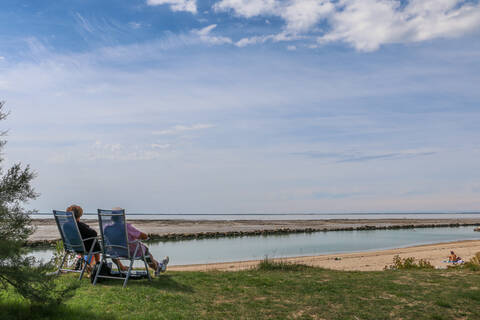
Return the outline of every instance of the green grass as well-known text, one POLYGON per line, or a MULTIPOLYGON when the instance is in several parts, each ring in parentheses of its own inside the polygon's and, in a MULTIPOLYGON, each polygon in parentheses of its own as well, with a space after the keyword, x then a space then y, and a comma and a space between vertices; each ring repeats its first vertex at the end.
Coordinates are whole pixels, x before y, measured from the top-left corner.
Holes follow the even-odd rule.
MULTIPOLYGON (((369 272, 342 272, 283 263, 277 264, 266 261, 259 269, 236 272, 167 272, 150 283, 146 280, 130 281, 127 289, 122 289, 122 281, 109 280, 93 287, 86 278, 64 306, 50 307, 33 307, 11 292, 0 294, 0 319, 194 319, 480 319, 480 273, 464 269, 438 270, 412 270, 369 272)), ((59 278, 60 283, 70 281, 73 277, 68 275, 59 278)))

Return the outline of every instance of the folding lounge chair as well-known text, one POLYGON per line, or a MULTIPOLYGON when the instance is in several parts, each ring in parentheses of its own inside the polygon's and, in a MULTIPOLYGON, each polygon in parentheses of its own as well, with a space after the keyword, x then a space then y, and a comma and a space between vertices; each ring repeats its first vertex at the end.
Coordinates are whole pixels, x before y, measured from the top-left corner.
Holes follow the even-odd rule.
POLYGON ((148 269, 148 265, 142 247, 140 240, 128 241, 128 237, 125 213, 125 210, 106 210, 98 209, 98 218, 100 227, 102 246, 102 255, 101 262, 94 279, 93 285, 95 285, 98 278, 103 278, 120 279, 124 280, 123 288, 125 288, 130 277, 133 274, 139 275, 142 272, 132 271, 134 262, 136 260, 140 260, 144 262, 146 275, 151 282, 151 277, 148 269), (126 260, 130 260, 128 271, 125 273, 121 271, 118 277, 104 275, 100 275, 100 270, 102 269, 102 265, 107 263, 107 258, 113 259, 126 260))
POLYGON ((63 272, 80 272, 79 280, 81 280, 87 267, 88 263, 92 257, 92 255, 99 252, 94 252, 93 250, 97 241, 97 237, 82 239, 76 220, 72 212, 68 212, 53 210, 54 217, 63 242, 64 249, 65 253, 57 271, 57 275, 63 272), (68 253, 81 254, 82 258, 87 257, 87 259, 82 270, 66 269, 63 266, 67 257, 68 253), (89 251, 86 250, 84 242, 94 239, 89 251))

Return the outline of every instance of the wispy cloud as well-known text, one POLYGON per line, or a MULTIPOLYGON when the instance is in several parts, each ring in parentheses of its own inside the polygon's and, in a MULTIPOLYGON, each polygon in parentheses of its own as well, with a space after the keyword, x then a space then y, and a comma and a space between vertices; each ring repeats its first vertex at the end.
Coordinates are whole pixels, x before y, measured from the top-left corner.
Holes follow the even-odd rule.
POLYGON ((249 45, 260 44, 270 41, 273 42, 282 42, 298 40, 308 38, 305 36, 284 32, 279 32, 281 33, 260 36, 256 36, 243 38, 235 42, 236 47, 244 47, 249 45))
POLYGON ((92 33, 96 30, 94 28, 87 19, 83 17, 80 13, 76 12, 75 15, 77 21, 80 26, 86 31, 90 33, 92 33))
POLYGON ((154 143, 149 146, 147 145, 129 145, 118 143, 105 143, 98 140, 89 146, 81 153, 78 152, 78 147, 76 152, 72 150, 59 151, 50 156, 48 160, 51 163, 60 164, 60 163, 64 164, 68 162, 79 163, 79 162, 84 163, 90 161, 102 160, 115 161, 145 161, 158 159, 165 155, 165 150, 170 148, 170 144, 156 144, 154 143))
POLYGON ((364 193, 354 193, 356 192, 350 193, 340 193, 320 192, 316 192, 312 194, 312 197, 315 199, 341 199, 350 198, 352 197, 364 195, 364 193))
POLYGON ((184 11, 189 12, 193 14, 197 14, 197 7, 196 0, 147 0, 147 4, 152 6, 159 5, 169 5, 172 11, 184 11))
POLYGON ((139 29, 144 25, 140 22, 132 22, 134 21, 128 23, 128 25, 133 29, 139 29))
POLYGON ((216 45, 225 44, 229 44, 233 42, 230 38, 221 36, 217 36, 211 35, 211 31, 218 25, 214 24, 213 24, 208 26, 201 29, 192 29, 191 33, 199 37, 199 39, 203 42, 210 44, 216 45))
POLYGON ((316 152, 312 151, 296 153, 292 153, 292 155, 299 155, 319 159, 334 159, 337 163, 350 162, 363 162, 375 160, 383 160, 402 159, 433 155, 437 153, 437 151, 413 150, 402 150, 402 151, 386 153, 373 153, 367 154, 363 152, 316 152))
POLYGON ((177 134, 188 131, 194 131, 212 128, 215 126, 211 124, 196 124, 189 126, 181 125, 177 125, 172 127, 168 129, 157 131, 153 131, 152 134, 157 135, 172 135, 177 134))
POLYGON ((151 146, 153 149, 167 149, 171 147, 171 144, 159 144, 155 143, 151 144, 151 146))

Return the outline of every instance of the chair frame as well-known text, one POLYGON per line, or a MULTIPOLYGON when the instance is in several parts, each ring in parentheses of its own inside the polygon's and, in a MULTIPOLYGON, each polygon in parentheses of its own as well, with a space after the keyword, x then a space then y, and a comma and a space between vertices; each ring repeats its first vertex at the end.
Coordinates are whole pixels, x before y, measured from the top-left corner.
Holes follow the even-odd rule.
POLYGON ((73 212, 61 211, 57 210, 53 210, 53 214, 60 234, 61 236, 65 253, 60 264, 56 273, 58 275, 62 272, 73 272, 80 273, 79 280, 81 280, 91 259, 93 254, 100 253, 99 251, 93 251, 98 239, 97 237, 91 237, 83 239, 79 230, 78 225, 73 212), (74 222, 75 230, 78 236, 81 241, 81 245, 77 245, 71 246, 67 245, 67 243, 63 229, 62 229, 59 221, 59 217, 71 217, 74 222), (87 260, 86 260, 82 269, 81 270, 77 270, 65 268, 62 268, 65 263, 68 253, 81 254, 83 259, 87 255, 87 260), (85 247, 85 241, 92 240, 93 238, 93 242, 88 253, 85 247))
MULTIPOLYGON (((104 278, 124 280, 123 288, 125 288, 131 275, 132 275, 133 264, 135 260, 142 260, 145 266, 145 270, 148 276, 149 281, 152 281, 145 255, 143 250, 141 247, 143 243, 139 240, 129 241, 128 238, 127 225, 125 213, 125 210, 108 210, 98 209, 98 220, 100 229, 102 248, 102 256, 99 268, 97 270, 93 284, 96 285, 98 278, 104 278), (103 226, 102 216, 122 216, 125 228, 125 242, 128 246, 106 244, 103 226), (113 259, 126 260, 130 261, 126 276, 113 277, 99 274, 103 264, 107 264, 107 258, 113 259), (107 247, 115 247, 127 250, 128 255, 126 256, 107 254, 107 247), (135 249, 132 256, 129 244, 136 244, 135 249), (141 250, 141 255, 137 257, 138 250, 141 250)), ((123 275, 121 271, 119 275, 123 275)))

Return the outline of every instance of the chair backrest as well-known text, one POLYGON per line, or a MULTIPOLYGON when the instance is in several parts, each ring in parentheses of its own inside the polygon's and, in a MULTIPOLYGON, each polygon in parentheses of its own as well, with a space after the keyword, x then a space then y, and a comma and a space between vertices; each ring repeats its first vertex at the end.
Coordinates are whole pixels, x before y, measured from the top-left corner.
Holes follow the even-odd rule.
POLYGON ((63 243, 65 251, 80 253, 86 253, 85 247, 75 218, 73 212, 69 212, 53 210, 54 217, 59 231, 62 238, 63 243))
POLYGON ((127 229, 126 223, 125 210, 108 210, 98 209, 98 217, 102 241, 102 248, 103 254, 114 257, 130 258, 127 229))

